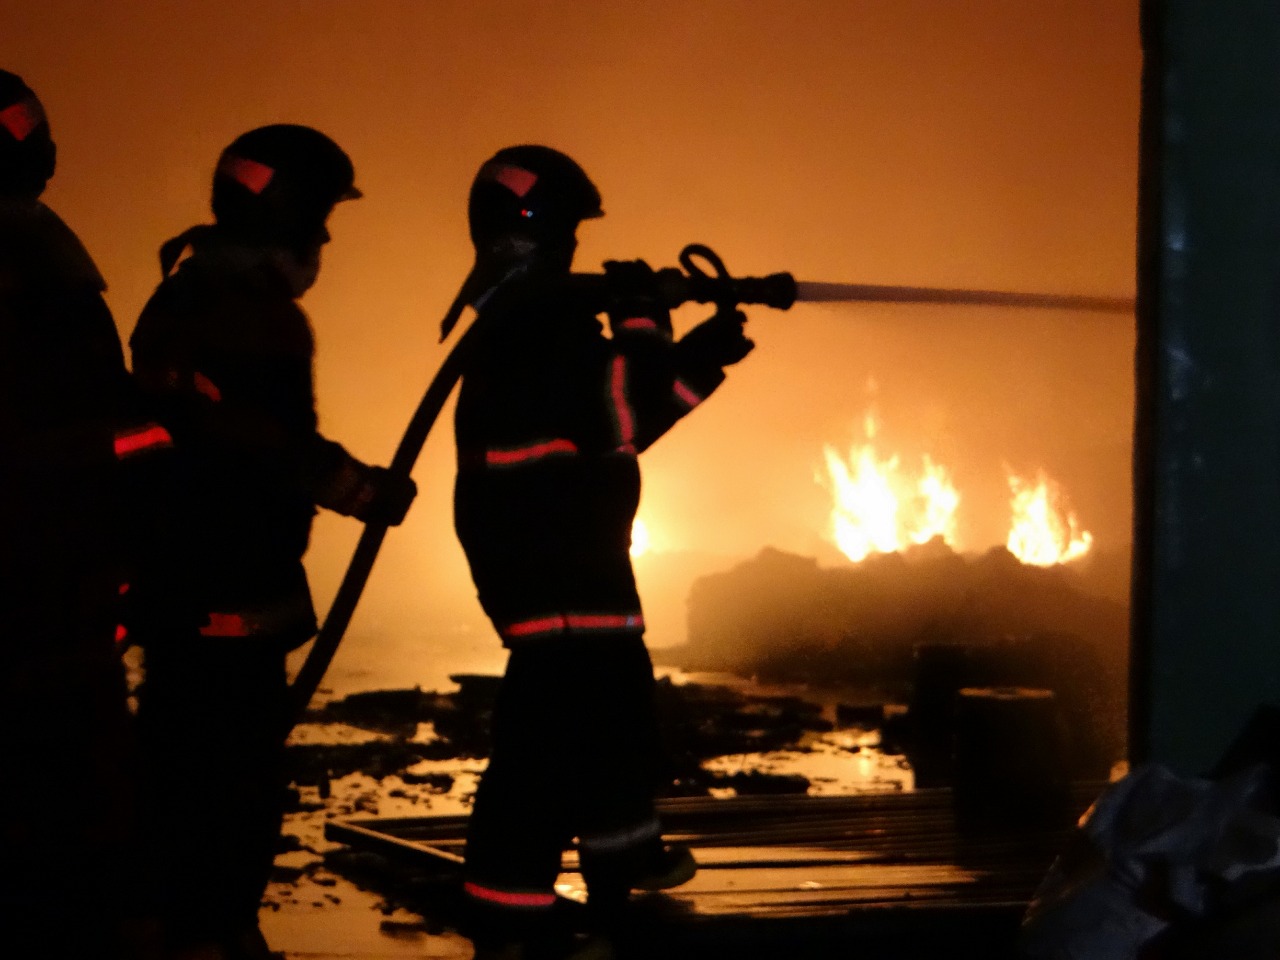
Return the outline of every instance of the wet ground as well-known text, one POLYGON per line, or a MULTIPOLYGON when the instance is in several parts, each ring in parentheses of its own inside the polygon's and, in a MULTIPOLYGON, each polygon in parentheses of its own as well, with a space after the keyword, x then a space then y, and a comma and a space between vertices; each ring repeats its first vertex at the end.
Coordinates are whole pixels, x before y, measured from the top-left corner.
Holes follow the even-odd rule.
MULTIPOLYGON (((451 885, 393 864, 376 855, 324 839, 325 820, 352 816, 411 817, 465 813, 486 763, 488 718, 498 681, 494 676, 458 676, 452 691, 393 690, 352 694, 311 711, 293 733, 289 748, 293 801, 260 918, 270 944, 290 957, 470 957, 471 945, 452 928, 451 885)), ((727 676, 708 682, 659 682, 660 712, 671 758, 666 796, 824 795, 911 790, 913 776, 904 756, 886 750, 881 742, 885 706, 852 693, 787 690, 766 691, 727 676)))

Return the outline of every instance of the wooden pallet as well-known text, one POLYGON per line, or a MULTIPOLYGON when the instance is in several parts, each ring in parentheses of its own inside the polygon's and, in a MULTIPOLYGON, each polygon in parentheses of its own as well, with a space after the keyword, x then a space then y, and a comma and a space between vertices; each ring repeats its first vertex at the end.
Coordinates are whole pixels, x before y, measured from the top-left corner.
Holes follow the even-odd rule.
MULTIPOLYGON (((1003 829, 995 823, 968 830, 958 830, 949 789, 929 789, 900 793, 833 797, 788 796, 667 799, 659 804, 666 840, 690 845, 700 866, 698 875, 686 885, 650 898, 656 913, 684 921, 741 916, 776 919, 849 915, 856 912, 895 910, 997 910, 1007 915, 1020 914, 1071 831, 1068 817, 1048 826, 1003 829)), ((401 818, 363 818, 329 821, 325 834, 331 840, 450 871, 461 866, 467 816, 401 818)), ((559 892, 570 900, 585 900, 575 850, 565 850, 559 892)), ((1076 788, 1074 804, 1081 812, 1102 787, 1084 783, 1076 788)))

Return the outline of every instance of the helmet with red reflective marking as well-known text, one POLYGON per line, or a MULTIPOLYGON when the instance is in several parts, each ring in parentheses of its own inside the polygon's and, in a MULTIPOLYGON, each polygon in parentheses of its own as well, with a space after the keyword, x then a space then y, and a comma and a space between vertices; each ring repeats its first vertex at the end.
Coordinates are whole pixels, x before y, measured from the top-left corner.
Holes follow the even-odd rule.
POLYGON ((354 185, 354 168, 348 156, 333 140, 311 127, 289 124, 277 124, 258 128, 241 135, 222 152, 213 180, 212 203, 213 214, 220 227, 243 240, 302 249, 324 240, 325 222, 335 203, 362 196, 354 185))
POLYGON ((476 253, 475 262, 442 323, 442 340, 449 334, 466 304, 475 304, 514 267, 535 264, 544 269, 568 271, 576 244, 576 229, 582 220, 603 217, 600 193, 585 172, 573 159, 555 149, 538 145, 520 145, 501 149, 481 166, 472 184, 468 208, 469 229, 476 253))
POLYGON ((21 77, 0 69, 0 195, 39 196, 54 173, 56 156, 56 149, 51 137, 49 125, 40 101, 21 77))
POLYGON ((581 220, 603 217, 599 191, 578 163, 555 149, 538 145, 519 145, 500 150, 481 167, 472 185, 468 211, 471 236, 478 252, 514 233, 540 243, 558 243, 571 238, 581 220))

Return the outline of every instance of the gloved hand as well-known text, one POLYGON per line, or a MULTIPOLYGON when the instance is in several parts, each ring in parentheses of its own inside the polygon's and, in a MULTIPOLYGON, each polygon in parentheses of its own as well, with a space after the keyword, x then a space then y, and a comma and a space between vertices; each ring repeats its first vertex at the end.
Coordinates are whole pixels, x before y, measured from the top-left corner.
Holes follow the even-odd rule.
POLYGON ((682 355, 696 363, 706 363, 722 367, 738 363, 754 349, 755 343, 744 335, 744 326, 747 318, 743 312, 737 309, 727 310, 721 309, 708 319, 694 327, 680 339, 678 346, 682 355))
POLYGON ((608 294, 607 308, 611 331, 614 335, 639 331, 656 332, 668 340, 671 336, 670 312, 662 299, 656 273, 644 260, 629 261, 608 261, 604 263, 608 294))
POLYGON ((401 475, 382 467, 369 467, 365 482, 365 489, 360 497, 361 505, 352 513, 355 518, 367 524, 379 524, 387 526, 397 526, 403 521, 417 493, 416 483, 410 477, 401 475))
POLYGON ((655 271, 644 260, 618 261, 605 261, 603 265, 609 297, 609 309, 613 310, 615 304, 622 305, 624 309, 630 309, 635 304, 651 303, 657 305, 660 301, 660 292, 655 271))

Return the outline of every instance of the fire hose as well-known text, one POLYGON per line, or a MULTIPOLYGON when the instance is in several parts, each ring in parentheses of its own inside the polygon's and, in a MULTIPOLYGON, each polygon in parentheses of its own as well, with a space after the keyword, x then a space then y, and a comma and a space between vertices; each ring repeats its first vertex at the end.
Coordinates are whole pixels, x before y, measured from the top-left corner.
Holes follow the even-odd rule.
MULTIPOLYGON (((725 310, 741 305, 759 305, 786 310, 796 302, 827 303, 871 302, 1013 307, 1116 313, 1131 313, 1135 302, 1123 298, 985 290, 797 281, 790 273, 776 273, 761 277, 731 277, 719 256, 702 244, 687 245, 678 257, 682 268, 665 268, 655 272, 660 297, 670 309, 689 302, 712 303, 725 310)), ((289 715, 290 728, 306 708, 328 668, 355 611, 388 528, 372 522, 365 527, 327 615, 290 688, 294 707, 289 715)), ((446 356, 421 399, 391 460, 389 471, 408 477, 445 403, 466 366, 466 361, 486 324, 482 316, 473 321, 446 356)), ((609 302, 610 288, 607 274, 571 274, 568 281, 571 294, 600 313, 609 302)))

